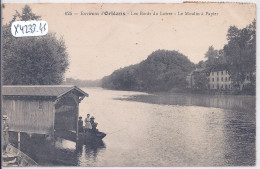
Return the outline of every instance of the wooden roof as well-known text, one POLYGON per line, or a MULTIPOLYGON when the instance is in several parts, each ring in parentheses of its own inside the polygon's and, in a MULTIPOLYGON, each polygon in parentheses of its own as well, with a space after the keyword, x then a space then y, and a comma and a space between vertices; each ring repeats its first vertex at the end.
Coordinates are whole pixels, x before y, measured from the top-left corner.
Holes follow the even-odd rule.
POLYGON ((76 86, 70 85, 37 85, 19 86, 14 85, 12 86, 3 86, 2 89, 2 95, 5 96, 41 96, 56 97, 60 97, 71 91, 76 91, 77 95, 80 96, 84 96, 88 97, 88 94, 76 86))

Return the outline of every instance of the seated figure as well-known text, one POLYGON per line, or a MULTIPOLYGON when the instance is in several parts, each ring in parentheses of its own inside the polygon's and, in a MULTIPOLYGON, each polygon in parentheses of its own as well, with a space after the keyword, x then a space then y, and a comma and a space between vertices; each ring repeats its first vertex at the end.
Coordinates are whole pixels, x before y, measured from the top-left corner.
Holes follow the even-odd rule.
POLYGON ((90 119, 90 120, 92 127, 92 131, 93 133, 97 133, 98 131, 97 127, 98 123, 95 122, 95 118, 92 116, 90 119))

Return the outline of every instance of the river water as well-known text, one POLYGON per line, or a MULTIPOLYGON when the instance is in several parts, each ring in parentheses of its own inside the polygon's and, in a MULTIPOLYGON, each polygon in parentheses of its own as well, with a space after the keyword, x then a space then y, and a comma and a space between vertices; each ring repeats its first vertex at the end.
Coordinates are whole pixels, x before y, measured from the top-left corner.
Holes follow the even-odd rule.
POLYGON ((250 166, 255 165, 256 154, 255 147, 255 130, 256 126, 255 117, 255 97, 249 96, 213 96, 174 94, 170 95, 160 94, 150 94, 138 92, 120 91, 107 90, 99 88, 82 88, 90 95, 80 103, 80 114, 84 119, 87 113, 94 115, 98 124, 98 129, 108 134, 103 140, 103 144, 93 146, 89 145, 78 145, 74 142, 58 138, 55 141, 54 149, 49 150, 44 147, 31 146, 25 151, 37 162, 43 166, 50 166, 54 165, 65 166, 171 166, 250 166))

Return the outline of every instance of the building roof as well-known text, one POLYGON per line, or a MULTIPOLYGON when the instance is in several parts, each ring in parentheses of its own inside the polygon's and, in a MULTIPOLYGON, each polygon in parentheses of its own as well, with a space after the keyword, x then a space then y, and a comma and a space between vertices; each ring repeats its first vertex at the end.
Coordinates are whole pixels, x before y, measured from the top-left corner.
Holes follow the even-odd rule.
POLYGON ((211 67, 210 71, 213 72, 220 71, 224 71, 228 70, 228 66, 223 64, 218 64, 220 65, 216 65, 213 67, 211 67))
POLYGON ((201 72, 207 70, 204 68, 197 68, 196 67, 195 72, 201 72))
POLYGON ((34 85, 22 86, 14 85, 12 86, 3 86, 2 89, 2 95, 5 96, 41 96, 56 97, 60 97, 73 90, 77 92, 77 95, 82 96, 87 96, 88 98, 88 94, 76 86, 70 85, 34 85))
POLYGON ((192 72, 187 75, 190 76, 191 76, 195 73, 207 73, 210 71, 208 69, 204 68, 196 68, 196 69, 192 71, 192 72))

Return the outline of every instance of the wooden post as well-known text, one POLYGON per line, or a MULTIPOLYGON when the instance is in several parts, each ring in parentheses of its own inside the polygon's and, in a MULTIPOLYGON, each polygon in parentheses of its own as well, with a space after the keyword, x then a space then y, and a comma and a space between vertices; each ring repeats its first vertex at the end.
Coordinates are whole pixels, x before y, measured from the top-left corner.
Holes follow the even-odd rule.
POLYGON ((76 140, 78 141, 79 130, 78 132, 79 129, 78 126, 79 110, 79 103, 77 103, 77 116, 76 123, 77 127, 75 128, 77 128, 76 133, 76 140))
POLYGON ((51 130, 54 139, 55 135, 55 115, 56 111, 55 107, 56 103, 60 100, 55 100, 52 104, 52 112, 53 114, 52 119, 53 117, 52 126, 52 132, 51 130))
POLYGON ((18 148, 20 151, 20 132, 18 132, 18 148))

